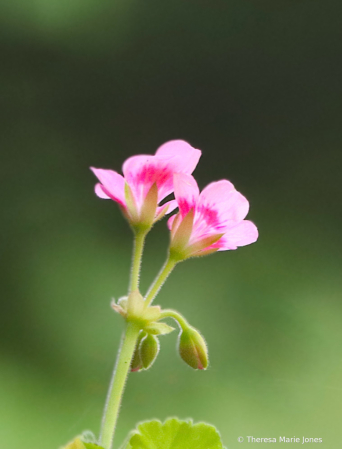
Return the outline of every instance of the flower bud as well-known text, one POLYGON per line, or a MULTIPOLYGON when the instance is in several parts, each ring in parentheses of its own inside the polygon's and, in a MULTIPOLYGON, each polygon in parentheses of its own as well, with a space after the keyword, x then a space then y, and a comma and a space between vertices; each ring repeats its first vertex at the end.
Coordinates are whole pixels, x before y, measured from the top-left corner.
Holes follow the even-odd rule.
POLYGON ((178 345, 179 353, 181 357, 188 365, 194 369, 206 369, 208 365, 208 354, 207 347, 205 341, 201 335, 197 330, 192 327, 187 327, 180 332, 178 345))
POLYGON ((131 372, 135 372, 140 371, 143 367, 142 362, 140 357, 139 348, 136 348, 136 349, 133 356, 130 369, 131 369, 131 372))
POLYGON ((144 332, 140 332, 136 345, 134 353, 132 359, 130 368, 131 370, 131 372, 135 372, 139 371, 144 368, 143 367, 142 361, 140 355, 140 344, 145 335, 145 333, 144 332))
POLYGON ((150 368, 156 359, 159 352, 159 342, 157 338, 153 335, 147 333, 147 336, 142 339, 140 345, 139 349, 141 362, 144 369, 150 368))

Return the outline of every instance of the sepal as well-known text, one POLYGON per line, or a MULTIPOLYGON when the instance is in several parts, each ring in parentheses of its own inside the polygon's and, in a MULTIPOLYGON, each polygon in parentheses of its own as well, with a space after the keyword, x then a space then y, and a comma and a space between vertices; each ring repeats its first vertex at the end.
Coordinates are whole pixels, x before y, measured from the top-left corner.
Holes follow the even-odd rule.
POLYGON ((216 235, 209 236, 204 238, 193 244, 189 246, 186 250, 187 257, 199 256, 209 254, 212 252, 216 252, 218 248, 211 248, 205 251, 206 248, 208 248, 215 243, 219 241, 224 234, 214 234, 216 235))
POLYGON ((154 335, 165 335, 172 332, 175 329, 165 323, 159 322, 152 322, 144 328, 146 331, 147 332, 154 335))
POLYGON ((114 310, 114 311, 118 313, 125 318, 127 317, 127 302, 128 298, 129 297, 125 296, 119 299, 117 303, 116 303, 114 298, 112 299, 111 306, 114 310))
POLYGON ((126 215, 128 220, 133 226, 137 224, 139 220, 138 210, 137 207, 135 199, 132 191, 128 183, 126 181, 125 186, 125 199, 127 208, 126 211, 126 215))
POLYGON ((144 315, 143 313, 144 320, 150 322, 159 320, 161 315, 161 310, 160 306, 150 306, 144 310, 144 315))
POLYGON ((174 328, 164 323, 158 322, 161 317, 161 310, 160 306, 152 306, 146 307, 145 301, 141 294, 137 290, 130 293, 129 297, 121 297, 117 303, 112 299, 111 307, 118 313, 124 317, 127 321, 136 323, 140 328, 148 333, 155 335, 163 335, 172 332, 174 328))
POLYGON ((139 222, 139 226, 147 229, 151 228, 154 222, 158 204, 158 188, 156 183, 154 183, 148 192, 146 196, 141 210, 139 222))
POLYGON ((143 320, 145 305, 144 299, 138 290, 133 290, 128 297, 127 302, 127 318, 130 322, 131 321, 139 322, 143 320))
POLYGON ((168 213, 169 205, 170 204, 165 204, 165 205, 160 207, 158 212, 154 220, 154 223, 160 220, 168 213))
POLYGON ((190 257, 201 257, 209 255, 215 253, 219 250, 218 246, 217 248, 212 248, 205 250, 199 251, 191 255, 193 256, 190 257))
MULTIPOLYGON (((190 238, 192 231, 193 227, 194 213, 194 209, 191 209, 185 216, 174 233, 171 238, 170 253, 174 259, 179 260, 184 260, 184 251, 186 248, 190 238)), ((176 215, 176 217, 174 221, 178 220, 176 215)))

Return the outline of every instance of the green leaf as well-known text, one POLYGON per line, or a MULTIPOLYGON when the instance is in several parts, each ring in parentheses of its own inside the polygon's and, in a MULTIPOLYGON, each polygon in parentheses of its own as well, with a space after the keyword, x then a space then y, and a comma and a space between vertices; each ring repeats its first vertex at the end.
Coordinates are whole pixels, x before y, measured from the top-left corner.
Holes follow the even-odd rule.
POLYGON ((182 421, 176 418, 169 418, 163 424, 159 421, 155 420, 139 424, 136 430, 132 432, 127 443, 122 449, 224 449, 220 436, 215 427, 205 423, 193 424, 192 420, 182 421))

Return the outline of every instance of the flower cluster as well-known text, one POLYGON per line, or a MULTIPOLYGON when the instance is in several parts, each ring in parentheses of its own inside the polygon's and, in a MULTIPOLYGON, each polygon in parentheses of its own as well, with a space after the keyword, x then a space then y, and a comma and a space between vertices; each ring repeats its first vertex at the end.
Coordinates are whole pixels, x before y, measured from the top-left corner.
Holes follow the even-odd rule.
MULTIPOLYGON (((178 263, 191 257, 203 256, 217 251, 232 250, 255 242, 258 237, 257 227, 250 221, 245 220, 249 207, 247 199, 226 179, 211 183, 200 192, 197 182, 192 175, 201 156, 201 151, 182 140, 175 140, 166 143, 159 148, 154 155, 140 155, 131 157, 124 162, 122 169, 123 175, 109 169, 91 168, 98 180, 95 189, 97 196, 117 202, 134 233, 134 244, 131 274, 128 292, 117 301, 112 300, 111 307, 123 317, 126 323, 105 406, 100 435, 98 439, 92 433, 86 432, 69 443, 64 449, 111 449, 125 384, 129 372, 138 372, 149 369, 154 363, 160 350, 159 338, 175 329, 162 321, 170 318, 177 322, 179 329, 177 348, 180 358, 194 370, 206 370, 209 364, 208 349, 205 340, 199 331, 193 326, 177 310, 165 309, 152 303, 171 272, 178 263), (170 243, 165 264, 144 297, 139 287, 141 264, 145 239, 155 222, 171 212, 175 212, 168 220, 170 243)), ((139 425, 122 447, 129 448, 163 446, 171 447, 176 440, 181 442, 181 447, 207 448, 209 440, 216 449, 224 449, 216 429, 204 423, 193 425, 191 421, 183 422, 174 418, 165 422, 151 421, 139 425), (179 441, 180 429, 183 437, 179 441)))
POLYGON ((123 165, 123 176, 113 170, 91 168, 100 182, 95 186, 95 192, 100 198, 111 199, 118 203, 133 229, 148 231, 156 221, 178 208, 178 213, 172 216, 168 221, 171 237, 170 250, 175 259, 182 260, 194 256, 200 256, 217 251, 232 250, 255 242, 258 237, 257 227, 250 221, 245 220, 249 207, 247 199, 227 180, 222 180, 211 183, 200 192, 192 173, 196 167, 202 152, 181 139, 164 143, 154 155, 138 155, 127 159, 123 165), (173 192, 176 198, 160 205, 163 200, 173 192))
POLYGON ((250 221, 245 220, 249 207, 247 199, 235 189, 232 183, 227 180, 222 180, 211 183, 200 192, 196 181, 192 175, 201 155, 201 151, 181 140, 175 140, 166 143, 159 148, 155 155, 140 155, 129 158, 123 165, 123 176, 111 170, 91 168, 100 182, 95 187, 95 192, 100 198, 111 199, 117 202, 135 233, 135 246, 129 295, 121 298, 118 302, 112 301, 112 308, 124 317, 127 322, 136 325, 139 331, 131 364, 131 372, 150 368, 159 353, 158 337, 170 332, 174 329, 161 321, 166 318, 173 318, 179 325, 178 351, 181 358, 194 369, 206 369, 208 365, 208 353, 205 341, 199 332, 180 314, 172 309, 164 310, 151 304, 168 276, 177 263, 188 258, 201 256, 223 250, 231 250, 255 242, 258 237, 257 227, 250 221), (139 291, 139 275, 143 246, 146 235, 156 221, 178 208, 178 211, 169 218, 170 244, 166 263, 144 298, 139 291), (174 194, 174 199, 165 200, 170 194, 174 194))

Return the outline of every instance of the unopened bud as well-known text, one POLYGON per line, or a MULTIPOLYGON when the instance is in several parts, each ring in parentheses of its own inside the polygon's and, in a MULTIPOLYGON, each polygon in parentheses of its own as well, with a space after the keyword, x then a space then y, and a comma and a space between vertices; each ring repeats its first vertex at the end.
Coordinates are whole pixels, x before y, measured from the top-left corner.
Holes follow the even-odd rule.
POLYGON ((159 343, 158 338, 151 334, 147 334, 147 336, 142 339, 140 345, 139 349, 141 362, 144 369, 150 368, 156 359, 159 352, 159 343))
POLYGON ((134 353, 132 358, 131 365, 131 372, 135 372, 139 371, 143 368, 142 361, 140 355, 140 344, 142 339, 144 338, 145 334, 144 332, 140 332, 136 345, 134 353))
POLYGON ((179 352, 181 357, 188 365, 194 369, 206 369, 208 365, 208 354, 207 347, 205 341, 201 335, 197 330, 192 327, 189 327, 182 330, 179 336, 179 352))

